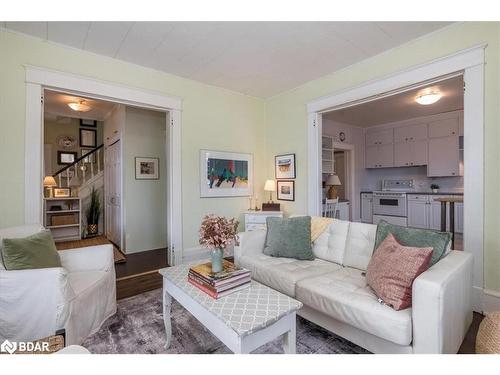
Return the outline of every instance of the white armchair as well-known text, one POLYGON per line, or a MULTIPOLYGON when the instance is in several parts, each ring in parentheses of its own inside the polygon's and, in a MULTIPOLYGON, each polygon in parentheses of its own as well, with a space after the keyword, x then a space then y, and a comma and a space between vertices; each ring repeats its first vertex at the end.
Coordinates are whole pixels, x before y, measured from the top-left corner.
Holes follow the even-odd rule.
MULTIPOLYGON (((28 270, 6 271, 0 258, 0 342, 6 339, 13 341, 30 341, 55 334, 58 329, 66 329, 66 345, 80 344, 87 336, 97 331, 105 320, 116 312, 116 289, 113 250, 112 245, 102 245, 59 251, 62 267, 28 270)), ((0 229, 0 244, 3 238, 20 238, 36 233, 43 228, 39 225, 27 225, 19 227, 0 229)))

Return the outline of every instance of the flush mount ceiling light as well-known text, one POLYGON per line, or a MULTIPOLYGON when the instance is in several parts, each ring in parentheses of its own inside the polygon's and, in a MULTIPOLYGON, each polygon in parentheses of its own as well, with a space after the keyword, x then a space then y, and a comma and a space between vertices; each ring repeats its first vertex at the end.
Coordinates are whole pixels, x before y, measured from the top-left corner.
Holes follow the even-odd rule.
POLYGON ((442 98, 442 94, 438 92, 431 92, 433 93, 428 93, 420 95, 415 98, 416 102, 422 105, 429 105, 435 103, 442 98))
POLYGON ((78 100, 80 101, 68 103, 68 106, 73 110, 79 112, 87 112, 91 110, 91 108, 89 105, 85 104, 85 100, 78 100))

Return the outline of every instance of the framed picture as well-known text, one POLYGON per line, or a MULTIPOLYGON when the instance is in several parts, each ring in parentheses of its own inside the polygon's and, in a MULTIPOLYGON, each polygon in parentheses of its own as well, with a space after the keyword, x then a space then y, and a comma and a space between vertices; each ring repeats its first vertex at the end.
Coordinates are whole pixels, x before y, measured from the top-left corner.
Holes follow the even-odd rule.
POLYGON ((57 160, 58 164, 62 165, 66 165, 71 164, 77 159, 77 152, 63 151, 57 151, 57 160))
POLYGON ((296 177, 295 154, 288 154, 284 155, 279 155, 275 156, 275 179, 295 179, 296 177))
POLYGON ((86 129, 80 128, 80 147, 86 147, 95 148, 96 146, 96 130, 90 129, 86 129))
POLYGON ((281 180, 277 181, 277 200, 294 201, 295 199, 295 181, 288 181, 281 180))
POLYGON ((159 158, 139 157, 135 157, 135 179, 140 180, 159 180, 159 158))
POLYGON ((71 196, 71 188, 53 188, 53 197, 56 198, 66 198, 71 196))
POLYGON ((200 150, 200 197, 223 197, 246 196, 251 196, 253 191, 253 156, 250 154, 200 150))
POLYGON ((80 126, 89 127, 97 127, 97 121, 95 120, 84 119, 80 119, 80 126))
MULTIPOLYGON (((83 161, 85 163, 95 163, 95 153, 84 158, 83 161)), ((82 156, 92 151, 94 149, 86 148, 81 148, 81 156, 82 156)))

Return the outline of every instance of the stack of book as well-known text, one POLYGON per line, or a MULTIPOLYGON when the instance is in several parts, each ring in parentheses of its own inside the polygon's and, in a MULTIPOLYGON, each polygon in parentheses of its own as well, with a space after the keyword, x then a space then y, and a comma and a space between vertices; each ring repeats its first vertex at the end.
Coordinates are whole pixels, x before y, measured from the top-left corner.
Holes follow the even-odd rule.
POLYGON ((209 295, 213 298, 218 299, 220 298, 249 287, 251 280, 250 271, 243 268, 239 267, 228 261, 224 260, 223 263, 223 271, 214 274, 211 269, 211 263, 202 264, 191 267, 188 274, 188 281, 193 285, 209 295))

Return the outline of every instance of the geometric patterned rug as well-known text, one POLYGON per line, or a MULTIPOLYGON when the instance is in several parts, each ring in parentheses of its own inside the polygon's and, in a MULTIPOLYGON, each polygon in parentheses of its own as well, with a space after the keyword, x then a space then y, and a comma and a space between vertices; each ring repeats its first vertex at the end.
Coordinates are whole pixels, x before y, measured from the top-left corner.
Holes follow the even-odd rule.
MULTIPOLYGON (((171 315, 172 323, 172 341, 169 349, 164 349, 165 339, 165 333, 162 315, 162 289, 157 289, 142 294, 118 301, 117 313, 106 321, 98 332, 86 339, 82 345, 92 353, 101 354, 216 354, 231 353, 228 348, 213 335, 187 311, 173 299, 171 315)), ((369 352, 362 348, 298 316, 297 321, 297 354, 364 354, 369 352)), ((282 339, 277 339, 255 350, 254 353, 270 353, 274 354, 283 353, 282 339)))

